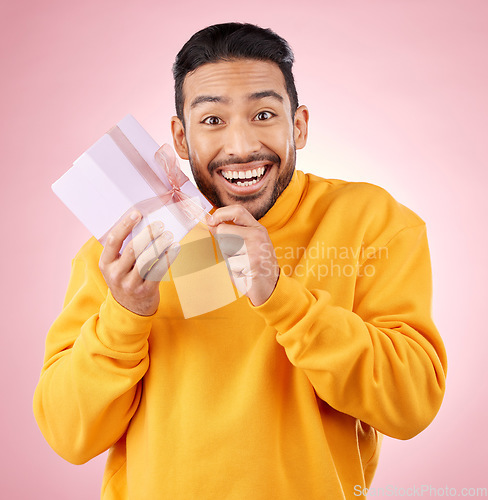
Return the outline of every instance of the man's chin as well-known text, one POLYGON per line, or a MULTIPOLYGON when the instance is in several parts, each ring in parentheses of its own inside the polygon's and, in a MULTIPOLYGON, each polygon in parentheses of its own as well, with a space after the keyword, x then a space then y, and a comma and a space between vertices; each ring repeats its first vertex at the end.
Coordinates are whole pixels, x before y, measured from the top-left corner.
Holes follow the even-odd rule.
POLYGON ((265 216, 268 211, 272 208, 273 204, 271 200, 267 200, 267 203, 261 203, 257 204, 253 203, 249 203, 248 205, 244 204, 244 206, 251 214, 257 220, 258 220, 265 216))
POLYGON ((257 220, 263 217, 270 209, 274 203, 271 199, 272 197, 265 192, 263 192, 243 196, 235 195, 230 195, 226 192, 226 196, 218 197, 218 202, 217 207, 220 207, 232 205, 241 205, 257 220))

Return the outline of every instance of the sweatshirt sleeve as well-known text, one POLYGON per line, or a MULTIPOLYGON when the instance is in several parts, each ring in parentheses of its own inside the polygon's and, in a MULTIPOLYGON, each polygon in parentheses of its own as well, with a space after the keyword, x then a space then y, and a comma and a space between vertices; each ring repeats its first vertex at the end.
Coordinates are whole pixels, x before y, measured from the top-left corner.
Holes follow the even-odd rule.
POLYGON ((319 397, 335 409, 369 424, 384 434, 401 439, 411 438, 424 429, 432 420, 440 407, 444 393, 447 362, 443 343, 431 318, 431 267, 425 225, 403 228, 388 242, 386 254, 381 252, 364 262, 357 272, 353 310, 340 307, 328 291, 321 289, 309 289, 294 277, 281 274, 274 292, 264 304, 255 308, 264 318, 267 324, 276 330, 277 340, 284 348, 291 363, 305 372, 319 397))
POLYGON ((45 357, 40 379, 35 391, 33 404, 34 414, 40 429, 50 446, 61 456, 72 463, 81 464, 105 451, 123 435, 138 406, 141 394, 141 380, 149 365, 148 348, 148 339, 153 317, 145 317, 134 314, 118 304, 109 291, 93 258, 82 251, 73 261, 71 276, 63 310, 52 326, 47 336, 45 357))

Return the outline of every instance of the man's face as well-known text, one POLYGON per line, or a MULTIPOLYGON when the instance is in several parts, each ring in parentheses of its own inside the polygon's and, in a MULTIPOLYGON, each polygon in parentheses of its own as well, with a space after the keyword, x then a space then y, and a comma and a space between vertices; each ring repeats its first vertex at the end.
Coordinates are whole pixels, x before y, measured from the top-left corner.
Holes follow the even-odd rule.
POLYGON ((305 145, 307 132, 308 112, 302 105, 293 118, 283 75, 275 63, 245 59, 229 62, 222 61, 203 65, 186 77, 183 86, 185 128, 175 116, 172 121, 172 129, 176 148, 181 157, 189 160, 195 180, 201 192, 217 207, 241 203, 257 220, 265 215, 291 180, 295 167, 296 149, 305 145))

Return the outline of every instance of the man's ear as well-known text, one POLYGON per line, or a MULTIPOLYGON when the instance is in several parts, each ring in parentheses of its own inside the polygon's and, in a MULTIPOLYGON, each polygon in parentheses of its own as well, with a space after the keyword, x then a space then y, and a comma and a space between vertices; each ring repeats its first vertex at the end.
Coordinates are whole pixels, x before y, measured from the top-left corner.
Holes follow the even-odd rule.
POLYGON ((178 155, 183 159, 187 160, 189 159, 188 150, 188 146, 186 141, 185 132, 184 126, 182 122, 176 115, 171 118, 171 130, 173 138, 174 147, 178 155))
POLYGON ((295 113, 294 122, 294 137, 296 149, 300 149, 305 147, 307 141, 308 133, 308 126, 309 116, 308 107, 301 105, 295 113))

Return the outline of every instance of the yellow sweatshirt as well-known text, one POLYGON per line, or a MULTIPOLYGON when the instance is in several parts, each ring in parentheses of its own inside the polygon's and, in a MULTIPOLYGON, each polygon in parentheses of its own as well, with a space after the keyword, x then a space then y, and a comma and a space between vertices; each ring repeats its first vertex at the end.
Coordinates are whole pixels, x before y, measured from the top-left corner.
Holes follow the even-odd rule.
POLYGON ((446 368, 445 349, 431 318, 431 268, 424 221, 377 186, 324 179, 297 171, 287 189, 260 222, 268 229, 282 270, 275 290, 265 304, 255 308, 245 296, 224 307, 190 319, 183 319, 173 281, 161 282, 161 306, 153 317, 141 317, 126 310, 111 297, 97 264, 103 247, 92 237, 73 260, 72 274, 63 310, 48 333, 44 366, 34 398, 34 412, 40 429, 53 449, 68 461, 79 465, 110 448, 102 488, 102 499, 157 500, 286 500, 355 499, 370 484, 378 459, 380 433, 408 440, 424 429, 434 417, 443 399, 446 368))

